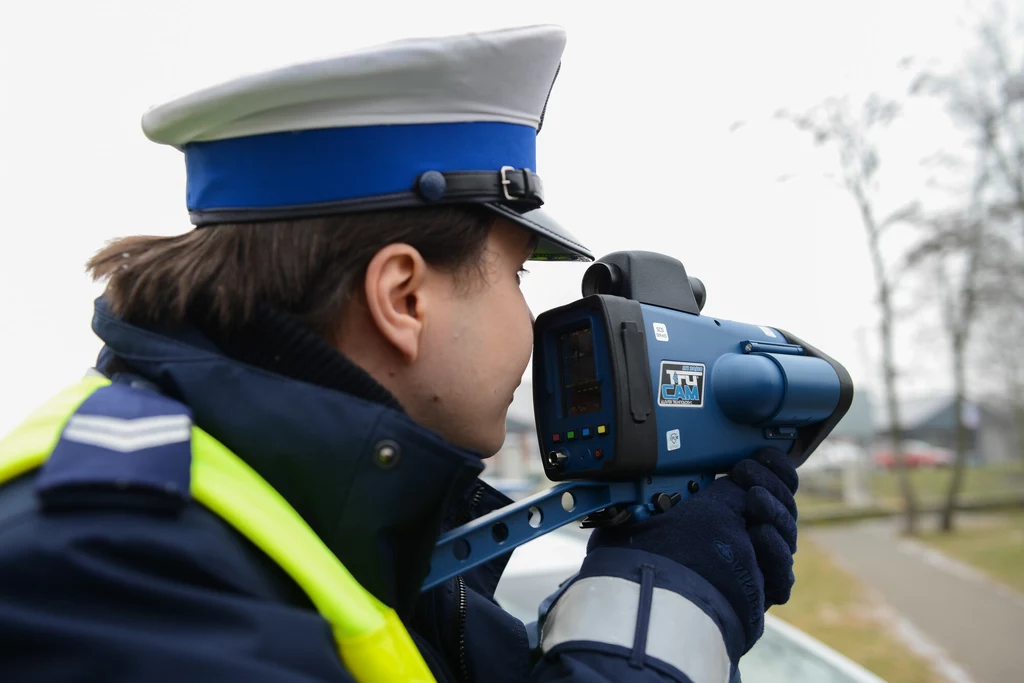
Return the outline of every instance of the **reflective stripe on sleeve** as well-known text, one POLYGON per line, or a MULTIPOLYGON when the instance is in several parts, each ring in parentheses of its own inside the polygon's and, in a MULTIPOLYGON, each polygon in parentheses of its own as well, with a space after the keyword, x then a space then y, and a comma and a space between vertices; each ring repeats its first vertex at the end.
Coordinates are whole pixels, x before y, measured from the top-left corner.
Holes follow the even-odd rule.
MULTIPOLYGON (((550 610, 544 625, 541 642, 544 653, 565 642, 590 641, 633 649, 640 601, 640 584, 619 577, 598 576, 581 579, 570 586, 550 610)), ((647 655, 667 663, 685 674, 694 683, 728 683, 731 666, 725 643, 717 625, 702 609, 678 593, 654 587, 645 649, 647 655)))

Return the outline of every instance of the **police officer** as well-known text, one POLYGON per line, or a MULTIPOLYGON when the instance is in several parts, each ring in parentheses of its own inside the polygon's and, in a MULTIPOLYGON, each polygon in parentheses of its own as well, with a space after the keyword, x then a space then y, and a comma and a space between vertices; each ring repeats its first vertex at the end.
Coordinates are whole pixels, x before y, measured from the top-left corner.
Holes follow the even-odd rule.
POLYGON ((0 443, 0 679, 7 681, 587 681, 727 682, 762 631, 765 608, 787 601, 793 581, 796 472, 779 451, 762 451, 684 503, 650 521, 594 532, 581 570, 545 607, 539 654, 532 657, 525 627, 492 600, 507 555, 420 594, 438 534, 510 502, 478 479, 483 460, 503 443, 506 411, 531 355, 532 318, 517 282, 526 260, 592 260, 580 242, 539 211, 544 189, 535 171, 535 142, 565 42, 561 28, 540 26, 437 39, 405 41, 239 79, 154 108, 142 118, 146 136, 185 153, 188 209, 196 229, 174 238, 132 237, 110 244, 90 261, 91 272, 109 283, 96 303, 93 330, 105 342, 96 367, 41 408, 0 443))

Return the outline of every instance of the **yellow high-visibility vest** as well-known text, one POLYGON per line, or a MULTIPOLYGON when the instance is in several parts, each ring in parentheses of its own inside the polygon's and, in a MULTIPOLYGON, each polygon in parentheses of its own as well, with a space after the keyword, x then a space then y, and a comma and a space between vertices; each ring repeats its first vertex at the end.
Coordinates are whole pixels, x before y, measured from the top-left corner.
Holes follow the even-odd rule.
MULTIPOLYGON (((434 683, 434 678, 397 614, 364 589, 281 495, 234 453, 198 427, 192 426, 191 495, 268 555, 304 590, 321 615, 330 624, 342 660, 349 673, 360 683, 390 681, 416 683, 434 683)), ((59 393, 0 442, 0 485, 30 471, 40 468, 54 450, 69 419, 92 393, 111 382, 103 377, 90 376, 59 393)))

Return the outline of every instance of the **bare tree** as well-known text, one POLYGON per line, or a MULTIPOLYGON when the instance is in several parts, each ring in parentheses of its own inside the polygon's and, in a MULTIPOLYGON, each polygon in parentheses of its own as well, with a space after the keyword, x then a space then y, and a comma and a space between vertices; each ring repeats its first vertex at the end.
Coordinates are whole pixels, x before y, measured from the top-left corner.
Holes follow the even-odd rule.
POLYGON ((973 354, 973 363, 983 370, 978 374, 984 381, 984 389, 1003 406, 1015 430, 1016 453, 1020 463, 1024 466, 1024 292, 1020 291, 1021 282, 1008 282, 1001 291, 1005 295, 999 305, 988 306, 981 314, 977 347, 973 354))
MULTIPOLYGON (((1023 302, 1017 295, 1024 287, 1024 137, 1024 23, 1012 21, 1005 3, 993 4, 975 28, 975 43, 959 68, 940 73, 924 69, 911 87, 911 93, 938 97, 951 119, 967 134, 967 150, 976 169, 966 208, 927 219, 924 224, 930 228, 930 234, 908 258, 909 266, 929 261, 945 271, 951 259, 960 263, 959 275, 944 279, 944 324, 949 337, 955 389, 954 407, 957 457, 941 520, 941 529, 951 532, 966 459, 968 431, 962 418, 966 396, 967 349, 973 328, 979 320, 979 307, 1019 307, 1023 302)), ((1019 383, 1009 383, 1007 388, 1024 414, 1024 400, 1019 383)))
POLYGON ((885 261, 882 237, 891 227, 916 216, 919 211, 918 203, 912 202, 882 218, 877 216, 878 174, 880 159, 874 134, 893 120, 900 113, 898 104, 872 93, 859 108, 853 107, 848 98, 830 98, 808 111, 801 113, 780 111, 777 116, 791 122, 800 130, 810 134, 816 145, 828 147, 836 152, 842 186, 854 200, 866 237, 874 276, 875 296, 879 311, 879 325, 884 387, 894 459, 905 509, 904 533, 915 534, 917 530, 918 506, 904 458, 897 386, 898 377, 894 346, 895 319, 894 304, 895 275, 885 261))
POLYGON ((987 229, 989 218, 982 198, 989 178, 983 165, 979 170, 972 187, 971 196, 966 208, 922 219, 920 223, 930 232, 906 257, 906 267, 912 269, 930 266, 933 276, 931 283, 937 291, 943 325, 949 345, 954 391, 955 458, 952 477, 941 519, 941 530, 951 531, 969 447, 970 433, 964 419, 967 396, 968 347, 978 319, 979 305, 996 296, 986 286, 989 250, 1000 247, 1001 240, 990 238, 987 229))
POLYGON ((1024 16, 1013 19, 1006 2, 994 2, 988 8, 988 14, 980 19, 974 30, 975 43, 969 50, 959 68, 941 72, 930 69, 923 69, 911 87, 912 94, 929 95, 939 98, 952 120, 961 126, 967 135, 970 146, 985 165, 990 185, 988 201, 992 203, 996 213, 1009 218, 1016 226, 1018 238, 1024 238, 1024 16))
POLYGON ((988 294, 984 306, 979 312, 979 324, 978 344, 973 353, 973 364, 980 369, 977 374, 982 390, 998 397, 998 401, 1005 409, 1016 430, 1016 444, 1019 457, 1024 464, 1024 252, 1012 239, 1016 232, 1013 224, 1018 217, 1015 212, 1001 216, 997 214, 991 217, 986 269, 988 294))

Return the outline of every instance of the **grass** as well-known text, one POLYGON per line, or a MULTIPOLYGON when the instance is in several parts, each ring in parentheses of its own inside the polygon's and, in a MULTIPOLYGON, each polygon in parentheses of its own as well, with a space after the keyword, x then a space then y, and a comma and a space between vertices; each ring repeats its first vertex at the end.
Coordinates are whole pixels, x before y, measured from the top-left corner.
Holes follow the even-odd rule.
MULTIPOLYGON (((1024 467, 1018 462, 979 467, 966 468, 960 494, 967 496, 1017 492, 1024 490, 1024 467)), ((911 479, 915 492, 923 501, 932 500, 944 500, 952 477, 952 468, 932 469, 912 469, 911 479)), ((881 502, 900 500, 899 481, 894 472, 878 471, 872 474, 870 486, 872 494, 881 502)))
POLYGON ((795 558, 795 572, 797 580, 791 600, 786 605, 773 607, 771 613, 807 633, 888 681, 906 683, 930 683, 941 680, 935 675, 927 662, 908 651, 907 647, 892 635, 883 614, 865 588, 853 577, 835 565, 826 553, 806 540, 802 540, 795 558))
POLYGON ((829 510, 843 508, 844 504, 839 500, 826 496, 808 493, 800 492, 796 496, 799 512, 810 511, 829 510))
MULTIPOLYGON (((974 499, 1024 492, 1024 465, 1016 462, 1003 464, 966 468, 959 498, 964 502, 974 499)), ((801 511, 813 514, 845 510, 846 506, 839 497, 840 485, 837 474, 819 480, 817 490, 810 485, 798 492, 797 501, 801 511)), ((925 506, 936 506, 944 503, 952 475, 951 468, 938 469, 915 469, 910 472, 912 484, 919 503, 925 506)), ((872 499, 877 505, 895 510, 902 510, 902 499, 896 474, 890 471, 877 470, 870 473, 869 488, 872 499)))
POLYGON ((960 516, 957 521, 957 527, 953 534, 943 534, 932 532, 923 534, 921 539, 941 551, 977 568, 999 582, 1024 593, 1024 511, 1015 510, 996 515, 972 516, 960 516))

